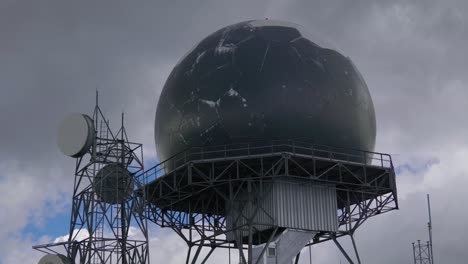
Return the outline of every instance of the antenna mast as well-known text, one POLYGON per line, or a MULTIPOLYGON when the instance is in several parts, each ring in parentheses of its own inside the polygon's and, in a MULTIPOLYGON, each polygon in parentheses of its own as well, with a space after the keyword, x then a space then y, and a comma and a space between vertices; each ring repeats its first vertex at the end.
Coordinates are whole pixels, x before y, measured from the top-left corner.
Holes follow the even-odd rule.
POLYGON ((428 213, 429 219, 428 226, 429 240, 430 246, 431 264, 434 264, 433 245, 432 234, 432 221, 431 214, 430 197, 428 193, 427 195, 428 213))

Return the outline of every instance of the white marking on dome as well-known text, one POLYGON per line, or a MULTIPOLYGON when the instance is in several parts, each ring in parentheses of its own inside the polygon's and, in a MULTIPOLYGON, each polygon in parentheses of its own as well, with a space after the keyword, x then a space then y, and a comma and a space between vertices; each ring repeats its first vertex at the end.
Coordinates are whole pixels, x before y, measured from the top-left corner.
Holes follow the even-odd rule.
MULTIPOLYGON (((224 95, 227 96, 232 97, 236 97, 240 99, 244 108, 248 106, 247 103, 247 99, 241 96, 239 92, 234 89, 233 90, 233 86, 231 83, 230 89, 227 91, 226 91, 224 95)), ((219 103, 218 104, 219 106, 219 103)))
POLYGON ((189 74, 191 75, 195 69, 198 64, 199 64, 201 60, 204 56, 206 54, 207 50, 206 50, 202 52, 198 54, 198 55, 194 62, 191 66, 191 68, 188 73, 189 74))
POLYGON ((227 54, 234 53, 236 49, 236 45, 232 43, 230 43, 226 44, 218 45, 215 49, 215 54, 218 55, 222 55, 227 54))
POLYGON ((231 87, 225 94, 229 96, 235 96, 235 97, 239 96, 239 93, 231 87))
POLYGON ((203 56, 206 54, 207 50, 206 50, 202 52, 198 54, 198 55, 194 63, 195 64, 191 66, 193 66, 198 64, 203 56))
POLYGON ((236 46, 234 43, 225 43, 226 39, 226 38, 229 34, 229 33, 232 29, 231 27, 227 27, 224 31, 222 36, 217 46, 214 51, 215 55, 222 55, 227 54, 234 53, 237 47, 236 46))
POLYGON ((211 108, 217 108, 215 107, 219 106, 219 98, 215 103, 215 101, 203 99, 199 99, 199 101, 207 105, 211 108))
POLYGON ((256 20, 250 21, 248 22, 250 26, 257 27, 275 26, 288 27, 296 28, 300 25, 294 23, 276 20, 269 20, 264 19, 266 20, 256 20))
POLYGON ((304 37, 300 36, 296 38, 295 38, 288 43, 292 43, 303 38, 304 37))
POLYGON ((323 63, 315 59, 311 58, 310 58, 312 61, 313 62, 319 67, 320 67, 322 71, 325 71, 323 63))
POLYGON ((294 47, 291 46, 291 47, 295 52, 298 57, 302 60, 303 57, 302 56, 298 50, 294 47))
POLYGON ((227 63, 225 64, 224 64, 220 66, 217 67, 216 70, 219 70, 229 66, 230 64, 231 63, 227 63))
POLYGON ((236 43, 236 45, 239 45, 247 41, 249 41, 249 40, 254 38, 254 36, 252 35, 236 43))
POLYGON ((182 111, 179 110, 175 105, 176 104, 171 104, 171 105, 170 109, 173 110, 171 109, 175 109, 178 114, 182 115, 182 111))
POLYGON ((215 128, 218 124, 219 123, 215 123, 206 129, 204 129, 206 130, 199 135, 203 137, 204 136, 215 128))
POLYGON ((260 69, 260 73, 262 71, 266 58, 268 52, 270 47, 271 41, 270 42, 269 41, 263 57, 262 62, 260 69))
POLYGON ((182 133, 179 132, 178 135, 178 137, 182 140, 184 144, 188 145, 188 143, 182 133))

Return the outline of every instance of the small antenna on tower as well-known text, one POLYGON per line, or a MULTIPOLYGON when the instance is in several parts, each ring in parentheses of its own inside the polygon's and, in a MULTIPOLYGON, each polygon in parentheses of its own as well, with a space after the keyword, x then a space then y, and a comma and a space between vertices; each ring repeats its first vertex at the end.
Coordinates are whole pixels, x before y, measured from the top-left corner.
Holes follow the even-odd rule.
POLYGON ((429 239, 431 260, 431 264, 434 264, 433 248, 432 231, 432 219, 431 214, 430 197, 428 193, 427 195, 428 212, 429 220, 428 225, 429 239))

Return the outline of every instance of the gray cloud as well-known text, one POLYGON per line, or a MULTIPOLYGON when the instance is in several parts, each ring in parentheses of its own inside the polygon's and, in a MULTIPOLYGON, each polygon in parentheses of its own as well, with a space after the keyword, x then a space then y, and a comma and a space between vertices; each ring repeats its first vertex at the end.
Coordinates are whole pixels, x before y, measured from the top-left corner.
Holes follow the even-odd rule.
MULTIPOLYGON (((10 236, 32 222, 33 215, 47 219, 47 209, 51 202, 61 211, 64 205, 59 202, 70 192, 73 162, 59 154, 55 141, 57 124, 67 112, 91 112, 94 104, 94 90, 101 90, 101 105, 113 124, 117 124, 121 111, 125 110, 130 137, 145 144, 145 157, 154 157, 153 124, 156 104, 159 93, 169 72, 182 55, 206 35, 224 26, 248 19, 268 17, 296 22, 313 32, 326 37, 352 59, 364 75, 373 96, 378 122, 377 151, 393 153, 397 165, 439 160, 426 171, 410 172, 403 170, 399 177, 401 210, 377 217, 362 227, 357 236, 362 254, 367 263, 402 263, 411 261, 410 241, 425 237, 424 193, 433 193, 437 263, 462 263, 468 256, 462 239, 468 233, 459 223, 467 220, 468 215, 461 209, 468 197, 463 188, 468 175, 462 164, 467 159, 468 141, 468 89, 467 84, 468 54, 465 47, 468 40, 468 4, 464 1, 417 1, 344 1, 281 1, 146 1, 142 2, 118 1, 27 1, 3 0, 0 4, 0 160, 0 190, 9 190, 21 183, 48 191, 39 192, 22 187, 16 201, 2 191, 0 197, 2 210, 7 208, 12 214, 0 217, 0 238, 19 246, 21 240, 31 243, 35 239, 10 236), (56 190, 58 195, 46 195, 56 190)), ((314 258, 321 263, 335 263, 339 258, 338 252, 329 243, 314 248, 314 258)), ((0 262, 11 263, 14 257, 5 255, 0 262)), ((155 250, 154 255, 165 254, 155 250)), ((174 238, 163 231, 165 237, 174 238)))

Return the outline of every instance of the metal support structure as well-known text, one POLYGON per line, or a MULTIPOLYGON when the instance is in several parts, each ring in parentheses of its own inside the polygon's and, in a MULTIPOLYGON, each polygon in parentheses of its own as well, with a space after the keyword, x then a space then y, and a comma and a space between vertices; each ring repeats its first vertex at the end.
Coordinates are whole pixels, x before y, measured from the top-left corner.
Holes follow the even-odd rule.
POLYGON ((418 240, 417 243, 412 243, 413 250, 414 264, 430 264, 432 263, 432 259, 430 249, 430 243, 429 241, 425 242, 427 243, 422 245, 420 240, 418 240))
POLYGON ((299 261, 301 253, 299 252, 296 257, 294 262, 295 264, 299 264, 299 261))
POLYGON ((83 156, 76 159, 75 178, 69 233, 68 240, 64 242, 33 246, 34 249, 47 253, 65 254, 73 263, 88 264, 116 263, 129 264, 149 264, 147 217, 142 216, 146 212, 143 208, 146 198, 135 190, 140 190, 146 183, 140 178, 134 177, 144 171, 142 144, 129 142, 124 125, 124 118, 123 113, 121 126, 117 133, 113 133, 98 104, 98 96, 96 92, 96 104, 92 118, 96 129, 93 147, 83 156), (101 173, 103 176, 97 180, 96 176, 107 165, 120 166, 124 172, 117 173, 116 184, 112 177, 111 184, 107 185, 106 179, 112 174, 101 173), (117 200, 106 200, 103 195, 110 195, 117 200), (79 234, 86 235, 84 239, 78 237, 79 234), (128 237, 132 228, 132 237, 128 237))
MULTIPOLYGON (((339 151, 335 148, 290 141, 255 147, 251 145, 225 146, 189 149, 174 156, 139 175, 147 184, 142 190, 148 198, 146 206, 148 220, 162 227, 168 227, 175 231, 189 246, 217 248, 238 248, 241 263, 252 263, 252 245, 263 245, 270 241, 273 230, 283 231, 286 227, 278 225, 274 217, 269 216, 262 204, 264 197, 272 183, 284 181, 295 181, 305 185, 318 186, 332 186, 336 193, 336 203, 337 207, 336 222, 339 228, 335 231, 325 230, 319 231, 306 246, 332 240, 340 247, 337 238, 353 234, 368 218, 397 209, 398 207, 394 168, 390 155, 380 153, 339 151), (226 213, 234 211, 239 213, 228 217, 226 213), (258 220, 257 213, 261 215, 262 221, 258 220), (254 196, 247 194, 260 194, 254 196)), ((360 260, 354 239, 352 239, 358 264, 360 260)), ((197 263, 195 259, 188 256, 187 263, 197 263)), ((354 262, 348 257, 349 263, 354 262)))
POLYGON ((354 264, 354 263, 351 258, 346 251, 341 245, 336 238, 333 238, 333 241, 340 251, 350 264, 354 264))
POLYGON ((432 228, 432 218, 431 214, 430 197, 428 193, 427 195, 428 215, 429 217, 428 226, 429 237, 429 241, 431 260, 431 264, 434 264, 433 249, 433 245, 432 228))
POLYGON ((427 195, 428 218, 428 233, 429 239, 426 244, 421 244, 420 240, 419 239, 417 243, 412 242, 413 251, 413 255, 414 263, 417 264, 433 264, 434 262, 433 252, 432 231, 432 218, 431 214, 430 197, 428 193, 427 195))

